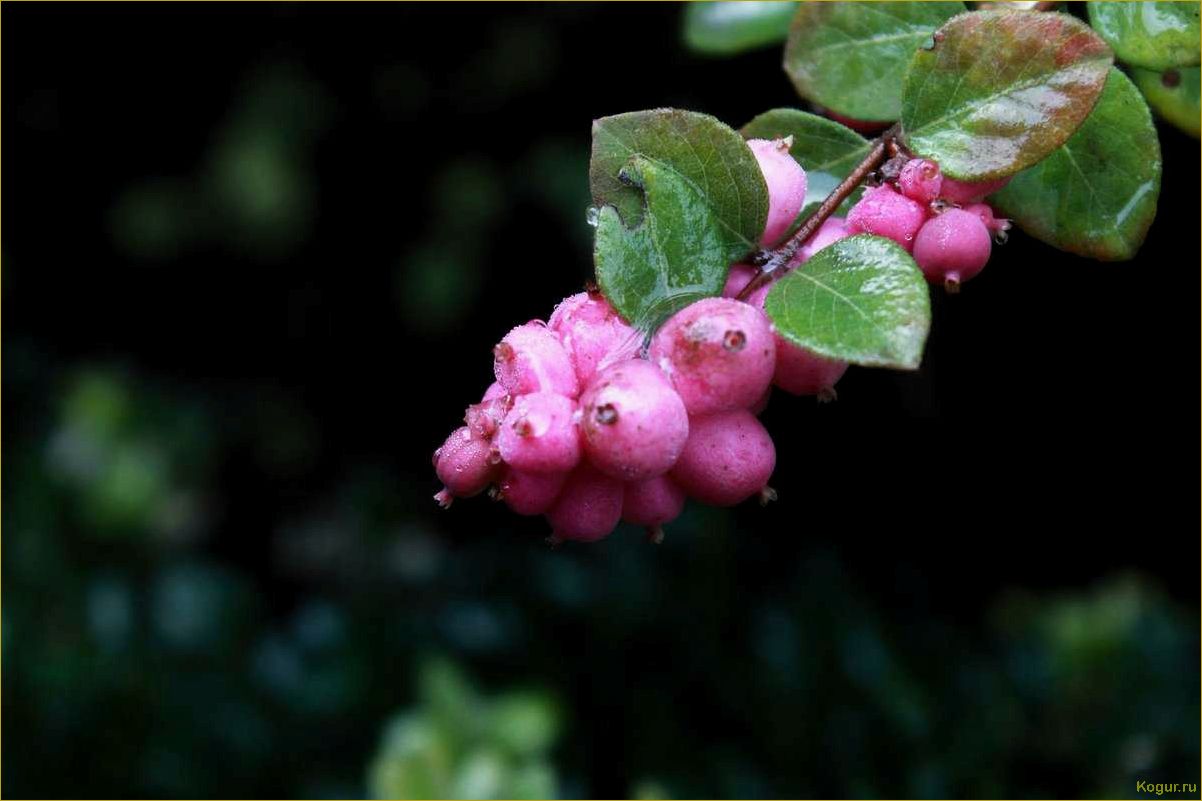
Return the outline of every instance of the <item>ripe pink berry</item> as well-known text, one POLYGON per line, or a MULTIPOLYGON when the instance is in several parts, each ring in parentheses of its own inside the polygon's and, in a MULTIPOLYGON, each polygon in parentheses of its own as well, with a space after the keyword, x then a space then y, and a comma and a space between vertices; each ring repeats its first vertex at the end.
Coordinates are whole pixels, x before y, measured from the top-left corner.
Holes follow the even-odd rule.
POLYGON ((557 500, 545 516, 552 527, 552 540, 596 541, 608 536, 619 522, 621 516, 623 499, 623 486, 621 482, 603 474, 584 461, 567 478, 557 500))
POLYGON ((686 497, 685 492, 665 474, 642 481, 626 483, 624 493, 622 512, 622 520, 632 524, 647 527, 653 541, 662 541, 662 526, 677 518, 683 509, 686 497))
POLYGON ((670 474, 689 496, 708 504, 718 506, 734 505, 764 490, 775 466, 775 449, 770 436, 761 423, 746 409, 738 409, 703 417, 695 417, 690 420, 690 435, 683 452, 670 474))
POLYGON ((601 295, 582 292, 564 299, 556 308, 548 322, 548 326, 559 338, 570 358, 582 389, 602 366, 634 356, 642 343, 640 334, 625 322, 601 295))
POLYGON ((653 338, 649 353, 650 360, 668 375, 690 415, 711 413, 734 408, 746 408, 757 402, 770 383, 775 365, 775 344, 770 324, 761 309, 729 298, 705 298, 679 311, 664 324, 653 338))
POLYGON ((498 499, 504 501, 511 510, 520 515, 534 515, 546 513, 555 502, 567 477, 567 473, 563 472, 537 473, 517 470, 506 466, 498 484, 498 499))
POLYGON ((1010 176, 1002 178, 978 182, 966 182, 944 177, 941 189, 940 196, 951 202, 963 205, 977 201, 994 192, 998 191, 1009 183, 1010 176))
POLYGON ((573 398, 578 394, 579 388, 577 377, 568 354, 556 335, 541 322, 532 321, 511 330, 494 349, 494 370, 498 383, 511 394, 520 395, 535 392, 553 392, 573 398))
POLYGON ((778 335, 776 369, 774 377, 774 385, 794 395, 816 395, 820 401, 826 402, 836 398, 835 385, 848 369, 848 362, 825 358, 785 340, 778 335))
POLYGON ((507 390, 498 382, 494 381, 488 387, 482 398, 482 402, 486 402, 500 398, 508 394, 507 390))
POLYGON ((572 399, 551 392, 536 392, 516 397, 512 408, 500 427, 496 438, 500 454, 506 464, 519 470, 534 472, 568 471, 579 461, 581 453, 579 429, 575 418, 577 407, 572 399))
POLYGON ((992 244, 990 234, 978 215, 959 209, 951 208, 927 222, 919 232, 914 249, 914 258, 928 280, 933 283, 943 282, 949 292, 958 291, 959 285, 975 276, 988 261, 992 244))
POLYGON ((497 457, 492 451, 491 444, 485 439, 475 437, 466 425, 455 430, 434 454, 434 462, 437 475, 446 487, 434 497, 444 508, 450 506, 452 497, 471 497, 486 488, 493 478, 497 464, 497 457))
POLYGON ((825 220, 815 233, 798 252, 798 256, 801 262, 807 261, 816 253, 829 245, 842 239, 851 236, 854 232, 847 227, 846 219, 838 216, 831 216, 825 220))
POLYGON ((909 251, 913 248, 914 238, 926 219, 927 212, 924 206, 897 192, 887 184, 866 189, 861 199, 850 211, 847 217, 847 228, 854 233, 867 233, 889 238, 909 251))
POLYGON ((645 359, 632 359, 611 366, 601 371, 581 396, 580 403, 585 452, 592 463, 602 472, 625 481, 643 480, 666 472, 676 461, 688 437, 688 414, 680 397, 660 370, 645 359))
POLYGON ((751 139, 747 143, 758 163, 768 188, 769 204, 768 216, 761 239, 761 245, 774 246, 783 236, 799 214, 804 204, 807 187, 806 172, 789 153, 792 143, 792 137, 781 139, 751 139))
POLYGON ((491 438, 512 406, 513 396, 507 394, 499 384, 494 382, 486 392, 481 402, 467 407, 465 415, 465 422, 475 436, 486 439, 491 438))
MULTIPOLYGON (((984 203, 975 203, 963 207, 963 210, 969 213, 976 214, 989 231, 993 234, 1005 234, 1011 227, 1011 223, 1009 219, 1005 218, 998 218, 994 216, 993 209, 988 205, 984 203)), ((1004 238, 997 241, 1004 242, 1004 238)))
POLYGON ((898 179, 898 187, 903 195, 921 204, 926 205, 930 203, 938 197, 943 184, 943 178, 939 167, 935 162, 928 159, 912 159, 903 166, 898 179))
POLYGON ((757 268, 747 264, 736 263, 729 268, 727 279, 722 292, 722 297, 735 298, 757 274, 757 268))

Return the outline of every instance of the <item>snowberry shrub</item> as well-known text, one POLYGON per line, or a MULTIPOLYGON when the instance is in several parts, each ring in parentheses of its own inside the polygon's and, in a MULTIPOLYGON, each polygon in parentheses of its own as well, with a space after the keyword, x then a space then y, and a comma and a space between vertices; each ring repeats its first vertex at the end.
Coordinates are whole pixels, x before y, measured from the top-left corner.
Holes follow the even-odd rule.
MULTIPOLYGON (((1114 67, 1110 45, 1073 15, 1039 10, 990 10, 959 13, 958 4, 889 3, 889 13, 869 13, 859 3, 799 3, 784 52, 784 68, 801 96, 816 112, 780 107, 758 115, 737 132, 710 116, 671 108, 632 112, 595 120, 589 171, 596 288, 564 298, 547 320, 516 326, 494 348, 495 381, 434 456, 441 505, 485 490, 520 515, 545 515, 554 541, 599 541, 624 520, 658 539, 690 500, 720 506, 776 496, 767 484, 775 465, 775 445, 756 415, 766 407, 772 387, 829 401, 848 365, 912 371, 920 366, 930 322, 930 292, 955 291, 981 271, 1013 226, 1054 247, 1095 258, 1120 261, 1134 256, 1155 214, 1161 169, 1157 134, 1139 88, 1114 67), (884 78, 863 85, 864 63, 884 78), (1032 103, 1031 97, 1056 97, 1057 103, 1032 103)), ((1160 53, 1143 30, 1107 31, 1116 52, 1160 53)), ((733 19, 764 13, 758 4, 746 4, 733 19)), ((1134 65, 1158 71, 1191 64, 1157 64, 1134 65)))

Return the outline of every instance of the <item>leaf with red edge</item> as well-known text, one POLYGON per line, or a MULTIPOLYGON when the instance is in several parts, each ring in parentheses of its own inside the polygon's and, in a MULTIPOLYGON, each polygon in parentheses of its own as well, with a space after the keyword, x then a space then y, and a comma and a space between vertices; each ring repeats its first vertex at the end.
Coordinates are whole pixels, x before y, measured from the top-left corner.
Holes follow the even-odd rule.
POLYGON ((1011 175, 1036 163, 1061 146, 1087 118, 1103 89, 1113 58, 1108 45, 1084 23, 1068 14, 1026 11, 977 11, 956 16, 936 31, 928 45, 918 50, 910 65, 903 88, 902 123, 906 143, 917 155, 938 160, 944 173, 958 180, 979 181, 1011 175))

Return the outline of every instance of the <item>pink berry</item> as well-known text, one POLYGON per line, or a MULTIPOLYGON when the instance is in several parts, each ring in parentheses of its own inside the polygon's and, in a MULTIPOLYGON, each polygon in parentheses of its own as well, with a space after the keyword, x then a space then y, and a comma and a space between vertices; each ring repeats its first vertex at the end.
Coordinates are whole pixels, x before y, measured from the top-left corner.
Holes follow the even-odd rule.
POLYGON ((688 437, 688 414, 681 399, 662 372, 647 360, 633 359, 610 366, 599 373, 581 396, 580 403, 585 452, 592 463, 602 472, 625 481, 637 481, 664 473, 675 463, 688 437))
POLYGON ((567 478, 557 500, 545 516, 553 529, 552 539, 560 540, 596 541, 609 535, 620 520, 624 493, 622 482, 603 474, 586 462, 580 464, 567 478))
POLYGON ((757 402, 770 383, 775 365, 775 344, 770 324, 761 309, 729 298, 706 298, 679 311, 664 324, 653 338, 649 353, 650 360, 668 375, 690 415, 711 413, 736 408, 746 408, 757 402))
POLYGON ((1011 223, 1009 219, 995 217, 992 208, 988 205, 984 203, 975 203, 963 207, 963 210, 969 213, 976 214, 989 231, 993 234, 1003 234, 1011 228, 1011 223))
POLYGON ((731 506, 764 491, 775 465, 775 449, 770 436, 761 423, 746 409, 737 409, 717 414, 691 419, 689 439, 680 458, 670 474, 689 496, 708 504, 718 506, 731 506))
POLYGON ((825 220, 815 233, 798 252, 798 256, 801 262, 807 261, 816 253, 831 244, 854 234, 847 226, 846 219, 838 216, 831 216, 825 220))
POLYGON ((940 197, 957 204, 968 204, 979 200, 990 194, 999 190, 1009 183, 1011 177, 1007 176, 1003 178, 978 182, 966 182, 944 177, 941 188, 940 197))
POLYGON ((914 238, 926 219, 927 212, 924 206, 897 192, 887 184, 866 189, 861 199, 850 211, 847 217, 847 228, 854 233, 867 233, 889 238, 909 251, 913 248, 914 238))
POLYGON ((548 327, 558 336, 568 354, 582 388, 591 380, 601 366, 635 356, 642 343, 641 337, 637 331, 626 323, 601 295, 582 292, 567 298, 558 305, 548 322, 548 327))
POLYGON ((758 269, 750 265, 736 263, 729 268, 727 279, 722 292, 722 297, 735 298, 757 274, 758 269))
POLYGON ((793 138, 789 137, 784 139, 751 139, 747 143, 758 163, 767 185, 769 200, 768 216, 760 243, 767 246, 775 245, 789 229, 803 207, 807 188, 806 172, 789 153, 793 138))
POLYGON ((491 438, 512 406, 513 396, 506 394, 501 386, 494 382, 486 392, 481 402, 468 407, 465 414, 465 422, 475 436, 486 439, 491 438))
POLYGON ((951 208, 927 222, 919 232, 914 249, 914 258, 928 280, 933 283, 943 283, 949 292, 957 291, 961 283, 974 277, 988 262, 992 244, 990 234, 978 215, 959 209, 951 208))
POLYGON ((774 385, 794 395, 815 395, 822 401, 833 400, 836 396, 834 386, 848 369, 848 362, 825 358, 785 340, 778 335, 776 370, 774 377, 774 385))
POLYGON ((531 472, 549 472, 570 470, 579 461, 581 453, 579 430, 576 419, 576 403, 571 399, 551 392, 537 392, 516 397, 512 408, 500 427, 496 438, 501 457, 510 467, 531 472))
POLYGON ((436 473, 445 486, 444 491, 435 496, 442 506, 449 506, 452 497, 470 497, 484 490, 492 480, 497 466, 496 456, 492 451, 491 444, 485 439, 475 437, 466 425, 455 430, 434 454, 436 473))
POLYGON ((662 541, 662 526, 677 518, 683 509, 686 497, 684 490, 667 476, 663 475, 642 481, 627 483, 624 488, 622 518, 625 522, 649 528, 653 541, 662 541))
POLYGON ((538 320, 513 328, 494 349, 494 371, 498 382, 509 394, 520 395, 535 392, 553 392, 573 398, 580 391, 577 378, 568 353, 554 333, 538 320))
POLYGON ((567 473, 563 472, 537 473, 517 470, 506 466, 498 483, 499 497, 511 510, 520 515, 536 515, 546 513, 555 502, 567 477, 567 473))
POLYGON ((928 159, 911 159, 902 168, 898 181, 898 187, 903 195, 921 204, 926 205, 930 203, 938 197, 943 184, 943 178, 939 167, 935 162, 928 159))

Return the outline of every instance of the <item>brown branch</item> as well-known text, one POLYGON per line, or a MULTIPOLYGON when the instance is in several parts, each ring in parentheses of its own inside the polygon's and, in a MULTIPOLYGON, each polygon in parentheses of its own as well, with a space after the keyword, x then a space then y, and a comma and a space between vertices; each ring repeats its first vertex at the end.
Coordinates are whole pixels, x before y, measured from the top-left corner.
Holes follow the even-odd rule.
POLYGON ((790 263, 804 244, 847 198, 882 162, 897 139, 899 127, 894 125, 873 141, 870 151, 856 167, 826 198, 819 207, 805 221, 795 234, 776 249, 761 256, 761 269, 738 295, 737 299, 745 301, 756 291, 791 271, 790 263))

